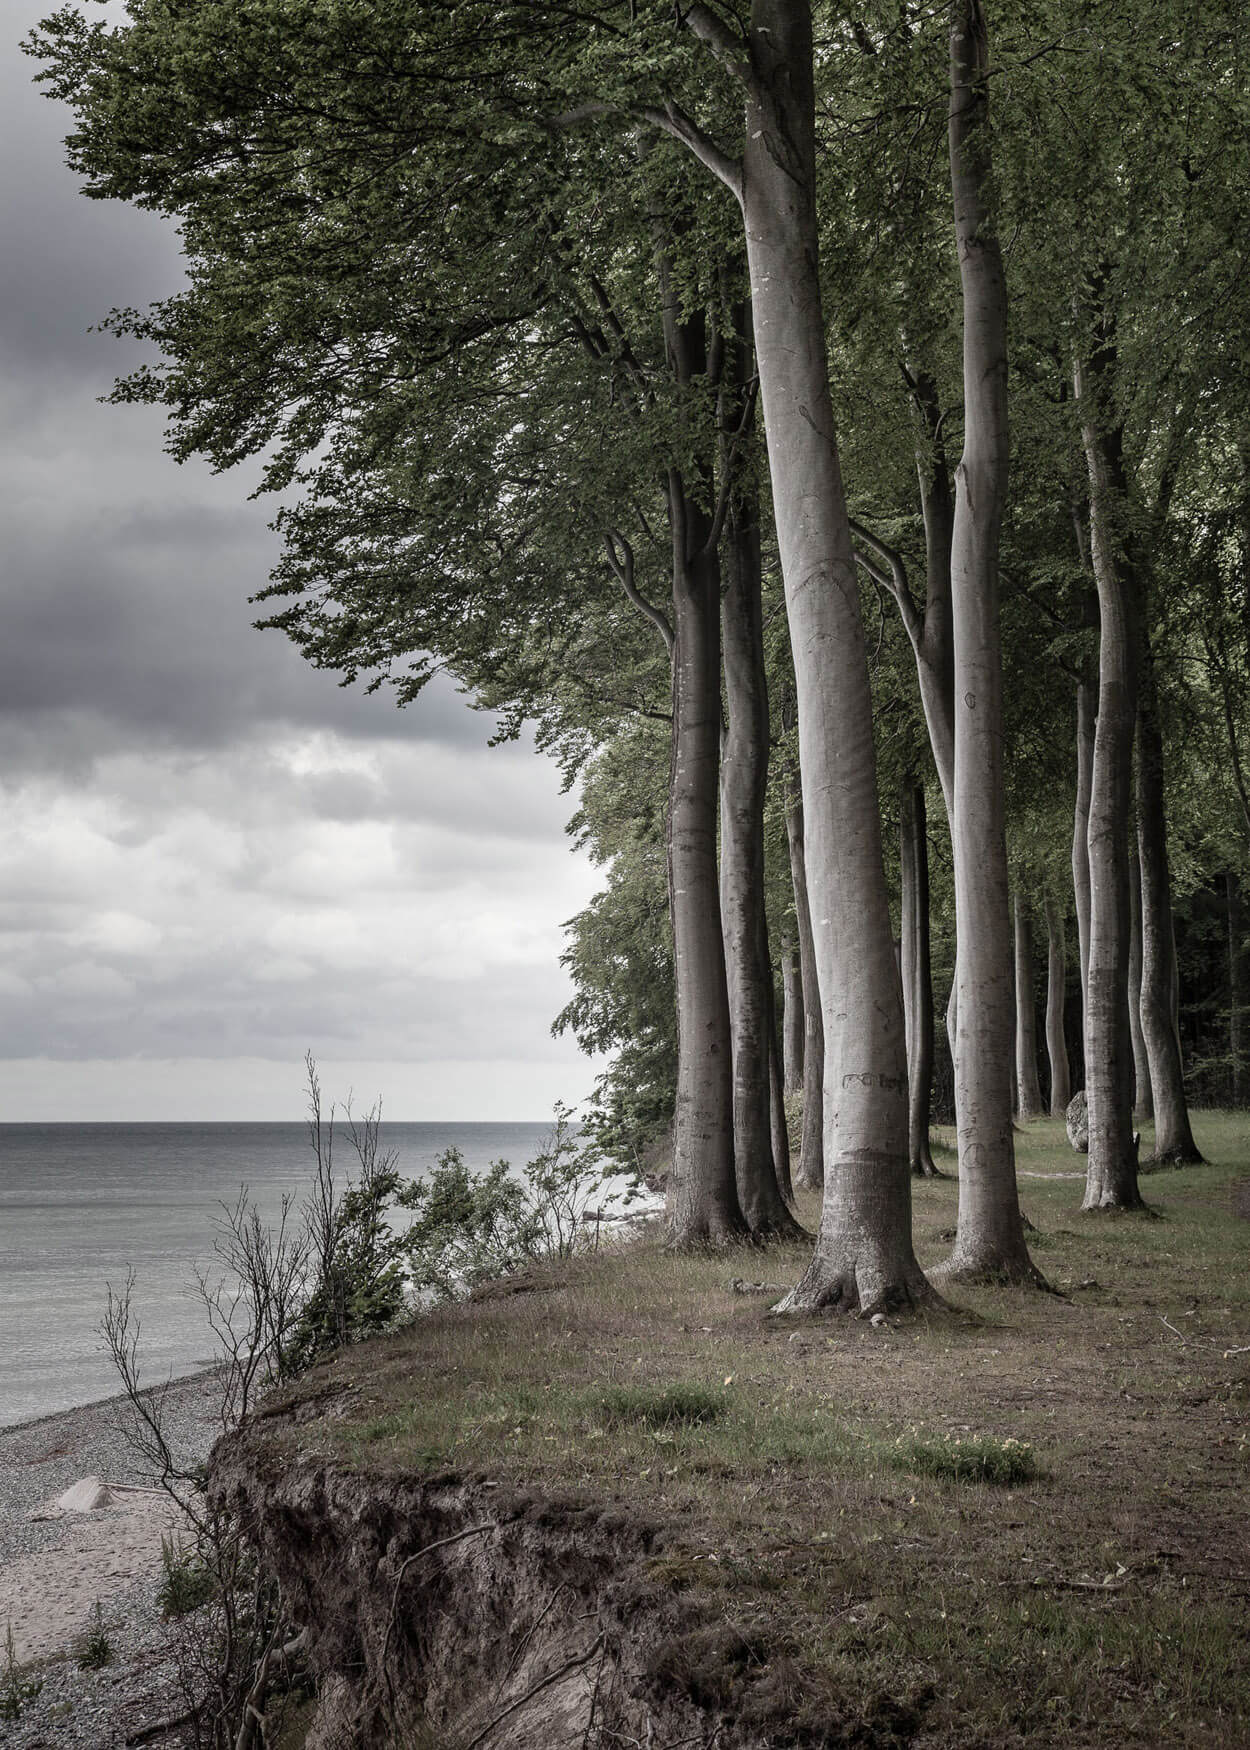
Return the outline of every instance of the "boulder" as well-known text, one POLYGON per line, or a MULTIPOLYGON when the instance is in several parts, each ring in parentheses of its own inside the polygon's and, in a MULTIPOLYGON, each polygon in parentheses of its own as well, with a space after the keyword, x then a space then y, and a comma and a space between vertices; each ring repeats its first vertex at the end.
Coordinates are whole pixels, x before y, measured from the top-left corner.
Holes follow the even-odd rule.
POLYGON ((114 1498, 108 1486, 97 1476, 88 1476, 73 1484, 57 1498, 56 1507, 67 1512, 89 1512, 109 1507, 114 1504, 114 1498))
POLYGON ((1088 1152, 1089 1138, 1088 1109, 1086 1092, 1082 1090, 1075 1094, 1066 1109, 1065 1116, 1067 1135, 1072 1147, 1079 1152, 1088 1152))

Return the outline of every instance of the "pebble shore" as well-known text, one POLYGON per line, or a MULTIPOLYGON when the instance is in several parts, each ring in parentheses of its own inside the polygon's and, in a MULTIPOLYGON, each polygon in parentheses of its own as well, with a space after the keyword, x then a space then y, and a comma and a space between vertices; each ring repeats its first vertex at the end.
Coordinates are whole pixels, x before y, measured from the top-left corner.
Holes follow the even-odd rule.
MULTIPOLYGON (((26 1666, 22 1676, 42 1683, 38 1696, 24 1703, 16 1720, 0 1718, 0 1745, 10 1750, 121 1750, 142 1729, 183 1713, 169 1627, 158 1611, 160 1525, 166 1523, 163 1504, 155 1497, 136 1496, 131 1517, 142 1532, 141 1511, 150 1508, 145 1559, 97 1562, 73 1602, 78 1618, 92 1607, 98 1592, 112 1657, 100 1670, 80 1670, 76 1655, 82 1632, 66 1609, 64 1643, 26 1666), (149 1552, 156 1536, 156 1565, 149 1552)), ((26 1590, 39 1591, 40 1576, 71 1571, 78 1552, 98 1532, 106 1538, 120 1522, 113 1510, 38 1521, 30 1517, 78 1480, 91 1475, 144 1491, 157 1481, 125 1435, 126 1400, 111 1399, 0 1431, 0 1589, 30 1575, 26 1590)), ((172 1448, 187 1467, 202 1463, 220 1432, 219 1395, 211 1374, 198 1374, 163 1388, 165 1421, 172 1448)), ((152 1741, 163 1750, 181 1750, 191 1740, 175 1730, 152 1741)), ((0 1706, 6 1691, 4 1659, 5 1611, 0 1608, 0 1706)))

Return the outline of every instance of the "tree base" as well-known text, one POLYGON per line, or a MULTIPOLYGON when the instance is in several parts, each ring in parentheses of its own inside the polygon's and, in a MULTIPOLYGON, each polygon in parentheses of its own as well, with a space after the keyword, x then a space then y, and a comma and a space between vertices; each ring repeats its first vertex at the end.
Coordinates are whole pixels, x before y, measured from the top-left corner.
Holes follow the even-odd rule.
POLYGON ((1195 1145, 1180 1144, 1161 1152, 1157 1151, 1147 1158, 1146 1167, 1167 1167, 1178 1168, 1184 1166, 1206 1164, 1205 1158, 1195 1145))
POLYGON ((675 1252, 719 1251, 749 1243, 752 1238, 744 1222, 735 1223, 724 1218, 712 1217, 689 1220, 679 1227, 676 1223, 671 1224, 665 1250, 675 1252))
POLYGON ((1050 1294, 1058 1293, 1026 1254, 1023 1259, 979 1254, 965 1256, 956 1251, 949 1259, 934 1269, 933 1275, 942 1282, 971 1286, 1024 1287, 1050 1294))
POLYGON ((748 1236, 751 1243, 760 1246, 803 1243, 811 1245, 816 1237, 803 1227, 799 1221, 787 1210, 781 1216, 775 1217, 766 1225, 751 1229, 748 1236))
POLYGON ((1087 1202, 1082 1205, 1080 1214, 1090 1216, 1100 1216, 1138 1215, 1153 1219, 1158 1219, 1158 1212, 1145 1202, 1138 1193, 1135 1201, 1120 1200, 1105 1194, 1101 1202, 1087 1202))
POLYGON ((950 1175, 941 1171, 931 1159, 921 1159, 910 1164, 911 1176, 915 1179, 947 1179, 950 1175))
POLYGON ((835 1258, 818 1250, 802 1280, 769 1311, 778 1316, 838 1312, 865 1319, 876 1314, 921 1313, 945 1308, 944 1302, 913 1258, 891 1262, 868 1254, 835 1258))

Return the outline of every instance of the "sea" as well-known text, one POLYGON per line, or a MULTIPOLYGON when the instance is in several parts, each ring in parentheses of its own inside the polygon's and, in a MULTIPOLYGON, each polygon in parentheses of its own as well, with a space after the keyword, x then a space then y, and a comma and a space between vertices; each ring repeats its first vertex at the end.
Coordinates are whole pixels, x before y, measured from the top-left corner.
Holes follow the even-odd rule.
MULTIPOLYGON (((100 1333, 109 1287, 120 1293, 132 1275, 132 1308, 139 1321, 139 1361, 145 1385, 186 1374, 212 1360, 212 1340, 196 1287, 196 1271, 214 1271, 216 1225, 243 1188, 270 1223, 278 1216, 284 1195, 298 1200, 315 1179, 315 1158, 304 1123, 0 1123, 0 1426, 11 1426, 113 1395, 121 1388, 100 1333)), ((399 1171, 408 1178, 424 1177, 447 1148, 457 1148, 470 1168, 480 1170, 501 1157, 518 1169, 538 1153, 551 1128, 544 1123, 387 1123, 381 1124, 380 1146, 397 1152, 399 1171)), ((336 1177, 351 1165, 348 1138, 335 1137, 336 1177)))

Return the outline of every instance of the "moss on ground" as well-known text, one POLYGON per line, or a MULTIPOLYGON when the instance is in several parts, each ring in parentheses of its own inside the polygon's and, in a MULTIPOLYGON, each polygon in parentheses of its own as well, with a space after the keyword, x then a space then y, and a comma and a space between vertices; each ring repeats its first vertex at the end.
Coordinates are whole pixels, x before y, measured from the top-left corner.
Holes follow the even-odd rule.
MULTIPOLYGON (((945 1750, 981 1745, 1250 1745, 1250 1648, 1244 1631, 1250 1560, 1245 1503, 1250 1470, 1250 1118, 1203 1113, 1194 1127, 1209 1164, 1145 1176, 1150 1215, 1081 1215, 1082 1167, 1055 1121, 1032 1123, 1017 1138, 1021 1196, 1037 1261, 1059 1294, 961 1286, 952 1315, 874 1326, 837 1316, 797 1321, 770 1317, 771 1297, 734 1292, 735 1277, 790 1284, 806 1262, 805 1248, 677 1258, 650 1241, 533 1275, 527 1292, 440 1310, 398 1336, 353 1350, 308 1378, 299 1393, 335 1392, 335 1412, 284 1436, 373 1473, 458 1472, 601 1502, 671 1527, 651 1575, 658 1584, 713 1599, 731 1632, 733 1658, 764 1662, 780 1696, 793 1695, 797 1742, 818 1743, 822 1705, 898 1742, 945 1750)), ((915 1184, 916 1250, 930 1267, 949 1251, 958 1187, 952 1178, 915 1184)), ((698 1648, 684 1649, 691 1684, 732 1684, 733 1673, 699 1672, 698 1648)), ((815 1200, 800 1211, 814 1228, 815 1200)))

